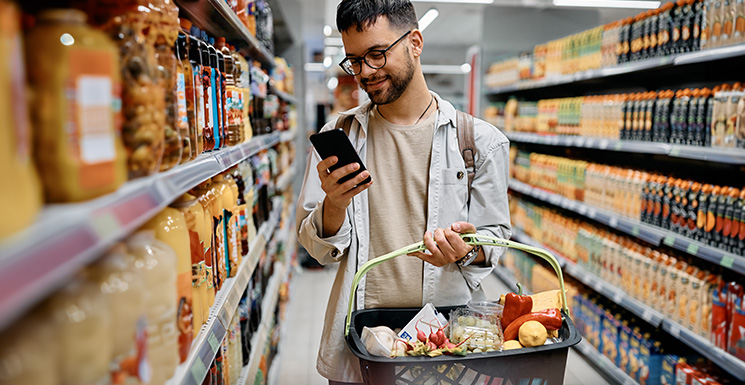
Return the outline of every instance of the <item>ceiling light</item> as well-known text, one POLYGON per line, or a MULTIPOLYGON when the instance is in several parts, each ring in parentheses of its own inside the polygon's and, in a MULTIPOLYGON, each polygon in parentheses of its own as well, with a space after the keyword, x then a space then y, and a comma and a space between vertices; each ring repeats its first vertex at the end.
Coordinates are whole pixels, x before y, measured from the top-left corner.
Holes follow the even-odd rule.
POLYGON ((327 68, 331 67, 332 63, 332 58, 329 56, 327 56, 324 58, 323 65, 326 69, 327 68))
POLYGON ((483 4, 491 4, 495 1, 493 0, 410 0, 413 2, 429 2, 450 3, 459 3, 464 4, 462 3, 483 4))
POLYGON ((424 31, 439 15, 439 11, 435 8, 431 8, 420 18, 418 22, 420 31, 424 31))
POLYGON ((323 64, 324 63, 318 63, 310 62, 304 64, 304 70, 307 72, 324 72, 326 69, 323 64))
POLYGON ((657 9, 661 5, 661 1, 647 1, 625 0, 553 0, 553 4, 556 6, 579 7, 615 8, 649 9, 657 9))
POLYGON ((342 38, 328 37, 327 36, 324 40, 324 45, 327 46, 336 46, 340 47, 343 46, 343 42, 342 38))
POLYGON ((331 35, 333 31, 331 26, 329 25, 325 25, 323 28, 323 35, 327 37, 331 35))
POLYGON ((421 67, 423 73, 428 74, 449 74, 462 75, 471 71, 471 67, 468 63, 461 65, 432 65, 422 64, 421 67))

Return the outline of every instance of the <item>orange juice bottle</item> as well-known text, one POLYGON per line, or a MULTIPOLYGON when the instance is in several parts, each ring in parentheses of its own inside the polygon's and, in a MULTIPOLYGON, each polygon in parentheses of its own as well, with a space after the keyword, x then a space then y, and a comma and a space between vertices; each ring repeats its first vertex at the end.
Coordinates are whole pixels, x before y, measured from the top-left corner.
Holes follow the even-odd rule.
POLYGON ((210 309, 203 309, 206 299, 206 282, 204 267, 205 219, 205 213, 203 207, 195 196, 187 193, 183 195, 170 206, 177 209, 184 215, 186 221, 189 234, 191 261, 191 269, 192 273, 191 280, 192 288, 193 326, 193 330, 198 330, 207 320, 204 316, 210 309))

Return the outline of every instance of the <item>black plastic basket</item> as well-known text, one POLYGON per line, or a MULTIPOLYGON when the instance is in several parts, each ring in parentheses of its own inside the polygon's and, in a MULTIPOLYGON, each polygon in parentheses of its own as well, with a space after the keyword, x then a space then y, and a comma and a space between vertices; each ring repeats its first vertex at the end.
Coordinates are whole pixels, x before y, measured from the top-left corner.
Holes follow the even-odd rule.
MULTIPOLYGON (((535 347, 484 353, 471 353, 465 356, 407 357, 388 358, 369 354, 361 340, 362 327, 388 326, 392 329, 404 327, 421 309, 392 309, 378 308, 352 311, 354 295, 351 297, 345 333, 347 344, 355 356, 359 358, 363 381, 369 385, 406 385, 410 384, 433 385, 537 385, 562 384, 564 379, 568 349, 581 341, 581 337, 572 323, 567 309, 562 272, 556 259, 548 252, 515 242, 474 234, 467 234, 462 237, 470 244, 476 244, 516 248, 536 255, 546 260, 551 264, 558 276, 564 308, 562 312, 563 324, 559 331, 561 342, 535 347)), ((362 277, 373 267, 383 262, 401 255, 423 250, 424 246, 418 243, 371 260, 358 271, 353 282, 353 294, 362 277)), ((444 314, 463 306, 437 307, 438 311, 444 314)))

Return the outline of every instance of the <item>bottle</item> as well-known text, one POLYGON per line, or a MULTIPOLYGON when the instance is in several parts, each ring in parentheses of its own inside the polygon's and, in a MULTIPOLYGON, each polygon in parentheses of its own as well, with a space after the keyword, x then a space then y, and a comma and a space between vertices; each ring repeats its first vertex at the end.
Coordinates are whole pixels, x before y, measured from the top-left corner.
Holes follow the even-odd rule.
POLYGON ((130 264, 134 266, 144 280, 145 306, 147 325, 147 354, 152 372, 149 384, 162 384, 172 377, 179 362, 179 355, 177 317, 177 257, 174 251, 166 244, 156 239, 154 230, 140 230, 128 238, 126 243, 131 260, 130 264))
POLYGON ((195 139, 193 147, 195 148, 195 157, 204 152, 204 129, 206 125, 204 107, 204 96, 201 72, 201 58, 200 43, 198 39, 195 35, 191 34, 192 26, 190 21, 184 19, 180 19, 181 25, 188 44, 188 62, 191 72, 191 82, 186 81, 187 110, 190 114, 190 126, 194 122, 195 139), (193 104, 190 112, 189 110, 189 102, 193 104))
POLYGON ((199 330, 203 324, 207 322, 205 315, 209 313, 209 308, 205 309, 203 307, 206 302, 206 280, 204 256, 206 231, 205 230, 205 213, 203 208, 195 196, 187 193, 183 195, 170 206, 180 211, 183 215, 187 225, 189 235, 191 260, 192 306, 192 311, 193 315, 192 326, 193 330, 199 330))
POLYGON ((696 225, 695 240, 706 243, 707 236, 706 238, 707 219, 707 212, 709 201, 709 197, 714 187, 714 186, 710 184, 705 184, 701 189, 698 198, 698 207, 696 215, 697 220, 696 225))
POLYGON ((735 9, 735 19, 734 26, 733 43, 741 43, 745 41, 745 0, 736 0, 735 9))
POLYGON ((735 7, 736 3, 732 0, 722 0, 722 30, 719 43, 720 46, 724 46, 732 44, 732 39, 734 32, 735 7))
POLYGON ((740 193, 740 190, 736 188, 730 188, 725 204, 724 222, 722 234, 723 238, 719 247, 729 252, 735 252, 737 247, 736 243, 737 235, 739 232, 739 225, 736 221, 740 214, 736 209, 739 206, 738 201, 740 193))
POLYGON ((737 253, 741 255, 745 254, 745 188, 740 193, 738 205, 739 209, 739 215, 735 214, 738 219, 739 225, 739 229, 737 235, 737 253))
POLYGON ((190 247, 190 238, 186 221, 183 214, 177 209, 166 207, 142 226, 142 230, 152 230, 156 239, 166 244, 175 252, 177 260, 176 270, 177 274, 177 298, 174 299, 177 307, 178 347, 180 362, 185 361, 190 349, 193 337, 192 321, 193 317, 192 308, 192 261, 190 247))
POLYGON ((702 33, 704 28, 705 10, 705 0, 694 0, 693 9, 694 9, 694 13, 692 29, 692 38, 690 46, 690 51, 697 51, 701 49, 702 33))
POLYGON ((713 144, 713 137, 715 129, 715 122, 713 112, 714 114, 715 98, 716 94, 720 91, 720 86, 717 86, 712 89, 710 97, 708 98, 706 110, 705 137, 705 147, 711 147, 713 144))
POLYGON ((681 19, 681 36, 679 52, 688 52, 692 51, 693 31, 693 23, 695 18, 694 3, 697 0, 686 0, 683 7, 681 19))
POLYGON ((718 196, 716 200, 716 218, 715 227, 713 230, 713 242, 709 245, 716 247, 721 247, 723 240, 723 231, 725 223, 724 219, 725 215, 726 207, 726 203, 731 187, 722 187, 718 196))
POLYGON ((159 78, 165 93, 164 104, 165 102, 164 151, 160 166, 161 172, 172 168, 180 163, 183 152, 181 137, 182 133, 188 135, 188 125, 184 125, 178 117, 178 92, 177 59, 174 49, 178 34, 179 27, 178 20, 178 8, 169 0, 150 0, 150 11, 146 36, 149 45, 153 47, 158 67, 159 78))
POLYGON ((239 111, 237 107, 240 102, 240 98, 238 94, 236 83, 237 63, 235 63, 233 53, 227 45, 224 37, 218 38, 216 47, 223 54, 225 71, 224 72, 225 83, 227 124, 226 141, 228 145, 232 146, 242 142, 239 130, 239 111))
POLYGON ((226 79, 225 66, 225 56, 218 48, 217 52, 218 58, 218 66, 220 73, 221 102, 221 136, 222 134, 221 142, 225 148, 228 144, 228 109, 226 105, 227 99, 226 79))
POLYGON ((661 227, 667 229, 671 229, 671 211, 674 197, 673 196, 673 187, 676 180, 672 178, 668 178, 662 188, 663 195, 662 196, 662 206, 661 227))
POLYGON ((649 31, 648 36, 649 42, 647 52, 647 57, 649 58, 659 56, 658 47, 659 23, 659 19, 661 11, 659 9, 651 11, 649 21, 649 31))
POLYGON ((213 78, 212 69, 210 62, 210 56, 208 46, 205 40, 206 36, 206 32, 200 31, 195 27, 192 27, 192 34, 196 33, 201 34, 201 40, 199 42, 199 51, 201 55, 201 76, 203 90, 204 114, 205 125, 203 131, 203 145, 204 151, 210 151, 216 148, 214 106, 213 78))
POLYGON ((237 201, 237 197, 234 196, 234 190, 229 182, 220 173, 212 178, 213 184, 217 191, 217 195, 222 209, 222 218, 219 229, 222 233, 223 247, 222 263, 225 265, 225 278, 234 276, 240 263, 239 246, 234 227, 235 223, 234 219, 237 201))
POLYGON ((686 208, 687 212, 687 222, 683 234, 687 237, 694 240, 698 238, 698 226, 697 228, 698 218, 699 199, 701 188, 701 183, 696 182, 692 183, 688 195, 688 204, 686 208))
POLYGON ((708 47, 711 48, 717 47, 721 45, 721 41, 723 25, 723 6, 724 0, 713 0, 713 6, 710 12, 707 9, 707 13, 710 13, 710 17, 709 17, 711 28, 711 35, 709 41, 708 47))
POLYGON ((706 134, 709 130, 706 130, 706 118, 708 114, 707 107, 711 94, 711 90, 707 88, 704 88, 700 90, 697 102, 696 113, 694 123, 693 144, 697 146, 704 146, 706 143, 706 134))
POLYGON ((47 202, 69 202, 85 200, 116 190, 126 179, 125 156, 119 132, 122 112, 117 107, 120 97, 120 83, 119 60, 116 47, 104 34, 87 26, 85 13, 77 10, 68 9, 43 11, 39 16, 37 24, 26 36, 26 55, 29 81, 34 97, 32 119, 35 130, 35 158, 42 181, 47 202))
POLYGON ((711 18, 713 5, 713 0, 702 0, 703 4, 701 14, 701 39, 699 45, 700 49, 704 49, 708 48, 712 32, 712 22, 711 18))
POLYGON ((111 317, 112 333, 110 337, 113 348, 112 355, 113 359, 110 365, 110 374, 114 384, 123 384, 137 381, 147 383, 149 379, 150 365, 146 355, 147 335, 147 321, 145 311, 145 280, 132 262, 125 244, 117 244, 102 258, 97 261, 85 271, 85 275, 98 286, 101 293, 104 297, 107 309, 111 317))
POLYGON ((619 29, 619 39, 616 51, 618 64, 624 63, 628 61, 629 47, 629 39, 630 27, 629 20, 628 18, 621 21, 621 25, 619 29))
POLYGON ((0 225, 0 240, 24 228, 32 223, 41 206, 42 198, 41 186, 33 163, 34 153, 31 120, 27 104, 26 83, 26 70, 24 64, 23 45, 20 27, 20 12, 14 2, 0 0, 0 15, 3 15, 3 28, 0 28, 0 42, 4 54, 0 59, 0 123, 0 178, 14 183, 6 183, 0 191, 0 209, 6 217, 0 225))
POLYGON ((213 254, 213 260, 212 264, 214 273, 213 278, 216 291, 221 289, 222 285, 227 277, 227 273, 225 240, 225 236, 223 222, 223 197, 219 186, 213 178, 207 185, 208 190, 207 195, 211 204, 211 208, 213 228, 213 243, 214 247, 213 254))
POLYGON ((215 41, 211 38, 208 38, 205 32, 203 30, 203 40, 210 43, 206 45, 206 52, 208 56, 210 70, 211 102, 210 110, 212 115, 213 128, 214 148, 216 150, 222 147, 221 136, 222 124, 220 119, 221 117, 221 97, 219 80, 220 76, 218 68, 217 54, 212 42, 215 41))
POLYGON ((239 204, 240 203, 239 196, 240 195, 239 187, 232 173, 226 173, 224 178, 231 190, 233 199, 230 211, 231 217, 228 223, 228 245, 230 246, 229 255, 231 266, 231 276, 235 276, 237 274, 238 268, 241 264, 243 255, 240 237, 241 236, 240 217, 241 214, 239 204))
POLYGON ((671 33, 672 27, 672 10, 674 6, 673 1, 665 4, 660 8, 660 14, 658 18, 658 56, 665 56, 670 54, 671 33))
POLYGON ((215 295, 213 260, 215 247, 214 242, 214 229, 211 198, 209 194, 208 184, 209 180, 204 183, 191 190, 189 193, 197 198, 197 200, 202 207, 204 214, 203 226, 204 236, 204 251, 202 259, 204 261, 203 272, 203 279, 204 295, 202 304, 202 308, 205 312, 202 319, 207 319, 210 306, 214 303, 215 295))
POLYGON ((696 128, 697 130, 696 120, 698 113, 699 99, 702 91, 697 88, 691 92, 691 98, 689 101, 688 106, 689 106, 686 120, 686 124, 687 130, 685 136, 685 144, 690 145, 694 145, 696 142, 696 128))
POLYGON ((197 143, 197 121, 195 107, 194 80, 192 73, 192 69, 189 59, 189 37, 181 31, 179 31, 175 49, 178 61, 177 64, 177 93, 178 121, 177 125, 184 130, 181 134, 183 152, 181 162, 183 164, 196 158, 197 154, 196 141, 197 143))
POLYGON ((651 91, 647 93, 645 109, 644 124, 644 134, 641 140, 648 141, 652 141, 652 130, 654 111, 658 95, 655 91, 651 91))
POLYGON ((677 0, 676 5, 672 13, 672 36, 671 53, 675 54, 683 52, 682 45, 682 33, 684 13, 684 9, 686 0, 677 0))

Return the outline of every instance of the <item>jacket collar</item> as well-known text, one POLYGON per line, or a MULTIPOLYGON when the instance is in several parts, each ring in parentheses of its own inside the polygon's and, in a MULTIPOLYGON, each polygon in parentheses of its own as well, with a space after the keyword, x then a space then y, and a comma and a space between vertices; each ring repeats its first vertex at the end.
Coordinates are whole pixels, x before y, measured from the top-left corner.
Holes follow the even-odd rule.
MULTIPOLYGON (((452 127, 456 127, 456 110, 451 103, 443 99, 436 93, 430 90, 430 93, 436 98, 438 109, 438 118, 437 127, 450 123, 452 127)), ((345 116, 354 115, 366 137, 367 131, 370 110, 375 107, 374 105, 369 99, 361 105, 347 111, 341 112, 340 115, 345 116)))

